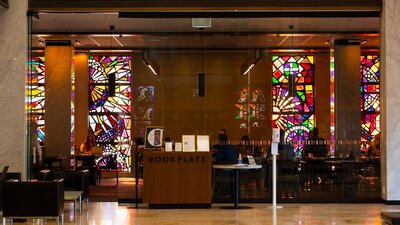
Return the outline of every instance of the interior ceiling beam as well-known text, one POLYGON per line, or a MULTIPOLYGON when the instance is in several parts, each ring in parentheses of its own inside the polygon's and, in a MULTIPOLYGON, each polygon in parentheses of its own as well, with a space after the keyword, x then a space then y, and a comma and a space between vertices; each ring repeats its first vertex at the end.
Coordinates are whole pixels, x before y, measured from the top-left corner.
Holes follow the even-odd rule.
POLYGON ((181 11, 193 11, 224 10, 228 11, 241 10, 276 11, 301 11, 305 10, 326 11, 339 11, 343 10, 366 11, 380 11, 382 6, 382 0, 294 0, 248 0, 244 1, 230 0, 171 0, 167 1, 153 0, 120 0, 116 1, 104 0, 52 0, 29 0, 29 9, 35 11, 68 11, 72 12, 83 11, 87 12, 114 11, 181 11))
POLYGON ((344 11, 334 12, 330 11, 326 12, 316 11, 304 11, 300 12, 296 11, 284 11, 276 12, 278 11, 265 12, 255 11, 251 12, 245 11, 232 12, 220 11, 209 11, 205 12, 119 12, 119 18, 289 18, 293 17, 300 18, 339 18, 344 17, 348 18, 363 17, 380 17, 380 11, 344 11))
MULTIPOLYGON (((47 31, 36 30, 32 31, 32 35, 120 35, 145 35, 164 36, 170 34, 185 36, 201 35, 198 30, 188 31, 173 31, 169 30, 161 31, 115 31, 111 32, 107 31, 97 31, 99 32, 92 31, 88 32, 74 31, 65 32, 61 31, 47 31)), ((222 31, 224 32, 216 31, 205 31, 206 37, 213 36, 222 36, 227 35, 238 36, 261 35, 271 36, 275 36, 278 34, 292 34, 294 30, 271 30, 267 31, 222 31)), ((297 35, 306 34, 304 35, 311 34, 315 35, 318 34, 359 34, 368 35, 379 36, 379 30, 375 31, 367 30, 347 31, 349 30, 313 30, 307 31, 299 30, 295 30, 297 35)))

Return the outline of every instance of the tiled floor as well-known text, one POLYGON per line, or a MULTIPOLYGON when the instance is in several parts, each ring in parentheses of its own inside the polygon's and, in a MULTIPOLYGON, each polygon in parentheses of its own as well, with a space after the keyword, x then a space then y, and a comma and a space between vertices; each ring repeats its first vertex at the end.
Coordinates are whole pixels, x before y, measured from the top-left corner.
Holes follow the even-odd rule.
MULTIPOLYGON (((276 209, 276 223, 274 220, 274 211, 269 204, 243 204, 241 205, 253 206, 253 209, 241 210, 236 210, 220 209, 220 205, 215 205, 210 209, 149 209, 144 205, 140 205, 140 209, 135 209, 125 206, 119 206, 114 202, 91 202, 89 206, 89 211, 84 205, 84 211, 82 216, 77 216, 76 222, 73 222, 73 209, 72 204, 65 204, 65 224, 112 225, 142 225, 191 225, 195 224, 204 225, 223 225, 227 224, 242 225, 266 225, 270 224, 285 225, 345 225, 349 224, 358 225, 376 225, 381 224, 380 217, 380 211, 400 211, 400 205, 390 206, 383 204, 284 204, 282 209, 276 209)), ((43 224, 55 224, 55 220, 46 220, 43 224)), ((32 224, 32 219, 24 223, 13 223, 16 224, 32 224)), ((40 221, 34 221, 34 224, 39 224, 40 221)))

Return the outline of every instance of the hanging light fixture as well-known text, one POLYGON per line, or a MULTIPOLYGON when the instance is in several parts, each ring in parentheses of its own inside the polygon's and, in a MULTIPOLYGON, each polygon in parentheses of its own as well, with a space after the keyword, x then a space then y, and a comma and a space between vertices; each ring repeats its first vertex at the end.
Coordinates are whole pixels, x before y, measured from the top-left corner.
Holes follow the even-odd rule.
POLYGON ((255 51, 254 49, 243 64, 242 63, 241 70, 241 74, 242 76, 247 75, 250 71, 256 64, 261 58, 262 57, 261 50, 257 49, 255 49, 255 51))
POLYGON ((204 27, 200 27, 199 30, 200 30, 200 34, 201 54, 201 72, 198 73, 197 83, 198 83, 197 87, 198 91, 198 97, 205 97, 205 69, 205 61, 206 53, 205 49, 203 45, 203 33, 204 27))
POLYGON ((160 74, 159 67, 156 61, 155 60, 150 58, 150 55, 148 50, 143 50, 142 53, 142 60, 144 64, 148 67, 153 74, 157 76, 158 75, 160 74))

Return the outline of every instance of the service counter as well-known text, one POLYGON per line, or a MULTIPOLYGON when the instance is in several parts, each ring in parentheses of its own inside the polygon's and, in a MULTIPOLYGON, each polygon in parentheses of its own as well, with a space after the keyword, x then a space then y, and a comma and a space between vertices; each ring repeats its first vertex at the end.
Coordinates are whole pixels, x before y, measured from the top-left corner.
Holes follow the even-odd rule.
POLYGON ((212 158, 210 152, 144 152, 143 157, 143 177, 144 183, 143 198, 143 202, 148 204, 149 208, 166 208, 211 207, 211 186, 212 158))

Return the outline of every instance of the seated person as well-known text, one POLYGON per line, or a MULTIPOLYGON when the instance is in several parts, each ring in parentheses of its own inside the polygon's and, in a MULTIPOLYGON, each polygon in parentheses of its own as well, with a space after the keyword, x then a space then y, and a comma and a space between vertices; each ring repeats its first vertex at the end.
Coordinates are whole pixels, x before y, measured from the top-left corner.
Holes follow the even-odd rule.
POLYGON ((242 136, 240 144, 237 146, 238 150, 238 154, 239 152, 244 158, 247 155, 251 155, 252 150, 252 146, 250 144, 250 139, 248 135, 243 135, 245 136, 242 136))
POLYGON ((285 132, 284 130, 280 130, 280 142, 278 145, 278 160, 294 160, 296 159, 293 145, 289 144, 285 141, 285 132))
POLYGON ((328 154, 327 146, 325 144, 325 140, 321 137, 318 136, 319 132, 318 128, 316 127, 311 131, 311 135, 303 149, 304 157, 307 162, 307 167, 306 171, 307 175, 305 186, 306 184, 306 189, 310 190, 312 184, 322 184, 324 179, 326 178, 325 168, 323 160, 317 158, 326 158, 328 154))
POLYGON ((93 135, 91 134, 89 134, 86 139, 85 142, 81 144, 80 149, 80 153, 83 154, 91 154, 91 152, 92 148, 96 145, 95 143, 95 139, 93 135))
POLYGON ((378 133, 371 142, 368 148, 368 157, 380 157, 380 134, 378 133))
POLYGON ((215 162, 218 163, 237 163, 238 161, 238 155, 236 151, 233 146, 228 144, 228 139, 227 134, 225 129, 221 129, 220 128, 218 137, 219 143, 219 144, 213 146, 212 148, 216 151, 215 162))
POLYGON ((311 135, 309 139, 308 138, 307 143, 304 147, 304 158, 323 157, 327 157, 327 156, 328 150, 327 152, 327 147, 325 144, 325 139, 322 139, 324 138, 318 136, 319 132, 318 128, 316 126, 310 133, 311 135))
POLYGON ((81 144, 80 148, 80 152, 81 156, 76 156, 75 161, 76 159, 75 165, 77 169, 88 169, 89 171, 89 181, 91 185, 95 185, 96 184, 96 180, 95 178, 96 174, 100 175, 100 173, 98 169, 95 164, 95 156, 90 154, 92 154, 92 148, 96 146, 95 139, 94 135, 90 134, 89 134, 86 139, 84 143, 81 144))

